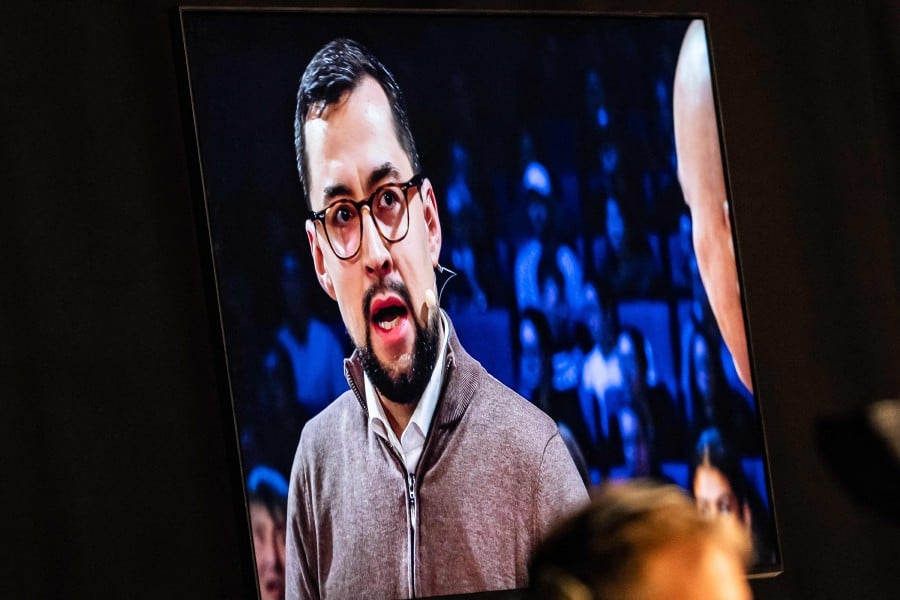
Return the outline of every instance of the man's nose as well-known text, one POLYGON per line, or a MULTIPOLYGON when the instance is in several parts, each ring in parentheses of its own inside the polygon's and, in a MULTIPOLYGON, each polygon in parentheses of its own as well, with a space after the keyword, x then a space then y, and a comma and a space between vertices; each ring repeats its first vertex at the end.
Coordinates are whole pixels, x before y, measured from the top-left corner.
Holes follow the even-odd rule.
POLYGON ((361 214, 362 222, 361 253, 367 274, 379 278, 383 277, 392 268, 392 261, 390 252, 386 242, 378 230, 371 212, 366 209, 366 214, 361 214))

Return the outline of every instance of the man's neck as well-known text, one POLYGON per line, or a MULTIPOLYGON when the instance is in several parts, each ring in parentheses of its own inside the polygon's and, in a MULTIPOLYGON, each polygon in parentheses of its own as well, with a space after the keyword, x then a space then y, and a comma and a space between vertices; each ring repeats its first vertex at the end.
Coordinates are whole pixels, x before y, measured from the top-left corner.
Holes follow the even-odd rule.
MULTIPOLYGON (((438 372, 444 359, 448 343, 449 332, 445 319, 441 315, 440 320, 439 350, 431 369, 429 380, 417 398, 412 398, 409 402, 403 403, 394 401, 376 389, 376 393, 386 416, 395 435, 400 439, 411 421, 425 396, 429 394, 425 409, 429 411, 434 411, 433 405, 434 401, 432 396, 440 387, 443 374, 438 372)), ((430 415, 427 420, 430 422, 430 415)))
POLYGON ((378 400, 380 401, 390 425, 395 435, 400 439, 408 424, 418 404, 418 400, 407 403, 400 403, 392 401, 378 391, 378 400))

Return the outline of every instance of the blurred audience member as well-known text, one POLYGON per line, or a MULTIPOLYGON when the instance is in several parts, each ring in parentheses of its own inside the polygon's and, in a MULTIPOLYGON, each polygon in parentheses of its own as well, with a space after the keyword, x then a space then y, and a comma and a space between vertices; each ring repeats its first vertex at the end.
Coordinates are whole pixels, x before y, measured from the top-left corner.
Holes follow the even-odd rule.
POLYGON ((748 390, 752 391, 749 360, 723 167, 718 134, 715 104, 712 89, 709 59, 703 22, 697 19, 689 25, 682 44, 675 75, 673 98, 674 125, 679 177, 685 201, 691 210, 694 247, 701 277, 720 330, 733 358, 738 375, 748 390))
POLYGON ((615 197, 609 196, 605 203, 605 234, 594 240, 592 250, 594 271, 596 275, 596 280, 602 282, 607 291, 618 298, 648 297, 659 293, 661 285, 660 273, 654 256, 645 233, 637 230, 623 211, 622 206, 615 197))
POLYGON ((519 328, 519 348, 518 393, 550 415, 550 398, 552 394, 552 370, 553 336, 547 317, 540 311, 534 308, 529 308, 522 312, 519 328))
POLYGON ((559 525, 537 552, 530 569, 530 593, 533 598, 547 600, 636 600, 640 599, 669 600, 699 599, 708 600, 744 600, 753 597, 745 576, 750 544, 745 531, 729 519, 707 519, 701 516, 679 487, 635 482, 606 486, 589 506, 559 525))
POLYGON ((562 297, 571 302, 578 297, 583 279, 583 269, 575 253, 567 246, 558 242, 556 235, 556 224, 551 183, 549 173, 544 166, 536 162, 531 162, 526 166, 523 181, 526 199, 525 204, 531 233, 518 248, 515 260, 514 272, 517 307, 521 310, 530 307, 542 308, 538 276, 538 268, 542 258, 554 262, 562 277, 562 297))
POLYGON ((281 472, 289 473, 300 432, 310 416, 303 405, 297 402, 294 369, 287 351, 280 345, 276 344, 265 353, 259 366, 258 386, 254 402, 248 405, 246 412, 248 418, 242 421, 242 446, 245 461, 250 464, 262 463, 272 465, 281 472))
POLYGON ((450 172, 446 195, 447 211, 449 215, 449 227, 446 232, 445 239, 452 267, 460 277, 449 290, 446 296, 446 305, 451 312, 461 312, 472 310, 483 312, 488 309, 488 298, 479 280, 477 254, 481 262, 493 258, 477 251, 475 241, 481 238, 484 219, 483 210, 480 203, 474 202, 469 182, 469 152, 460 142, 453 142, 450 151, 450 172))
POLYGON ((606 401, 606 395, 609 390, 620 386, 622 382, 622 374, 615 348, 619 331, 618 314, 612 302, 600 296, 593 284, 586 284, 584 288, 583 313, 593 346, 586 356, 582 372, 582 402, 597 400, 604 405, 606 401))
POLYGON ((261 600, 283 600, 285 596, 285 531, 288 484, 282 475, 273 469, 263 466, 258 466, 251 471, 248 477, 247 486, 251 524, 261 600))
POLYGON ((617 403, 623 396, 615 392, 621 388, 623 379, 618 356, 615 349, 619 330, 618 316, 615 305, 600 295, 592 284, 586 284, 583 289, 583 316, 593 344, 584 360, 579 388, 580 428, 573 430, 584 450, 589 464, 592 468, 592 482, 599 483, 601 476, 608 476, 611 467, 623 462, 622 443, 617 414, 620 407, 617 403))
POLYGON ((690 376, 689 397, 693 399, 693 431, 698 433, 711 427, 716 428, 730 445, 746 456, 755 456, 761 453, 758 428, 752 409, 739 393, 728 385, 724 371, 719 350, 719 338, 710 336, 698 329, 694 332, 688 347, 688 368, 690 376))
POLYGON ((559 350, 569 345, 571 335, 570 318, 572 314, 566 293, 565 276, 560 270, 557 262, 553 256, 542 255, 538 261, 537 276, 539 295, 539 300, 537 305, 533 307, 541 310, 547 317, 553 334, 554 350, 559 350))
MULTIPOLYGON (((680 414, 668 389, 662 384, 650 385, 648 380, 649 362, 648 351, 649 345, 641 332, 636 327, 626 326, 619 336, 616 349, 623 379, 623 389, 627 404, 634 410, 646 414, 648 439, 653 443, 652 454, 660 460, 685 461, 687 457, 686 422, 680 414)), ((623 442, 626 441, 626 433, 622 430, 623 442)))
POLYGON ((657 457, 655 438, 656 434, 656 429, 651 419, 650 413, 642 402, 635 402, 622 406, 619 410, 617 415, 622 444, 623 467, 613 471, 614 477, 631 479, 640 478, 647 478, 666 483, 673 483, 669 477, 664 474, 657 457))
POLYGON ((694 423, 698 417, 694 412, 694 408, 698 401, 692 394, 691 352, 690 348, 696 332, 701 330, 709 339, 716 339, 721 336, 709 303, 698 269, 695 255, 691 251, 688 260, 689 281, 691 296, 687 318, 682 325, 680 337, 680 375, 681 391, 683 395, 685 416, 689 423, 694 423))
MULTIPOLYGON (((609 121, 610 113, 606 112, 607 123, 602 137, 603 141, 595 144, 596 148, 589 149, 591 160, 595 161, 590 166, 590 173, 587 180, 587 192, 590 198, 602 200, 609 196, 620 192, 625 186, 620 167, 620 151, 618 145, 613 141, 616 137, 611 130, 616 128, 610 127, 609 121)), ((592 208, 589 214, 596 214, 596 209, 592 208)))
POLYGON ((281 277, 284 307, 284 318, 276 333, 276 343, 287 352, 293 370, 297 401, 305 408, 309 416, 317 414, 348 387, 342 368, 344 352, 334 332, 309 310, 307 285, 314 280, 310 277, 305 282, 300 262, 294 252, 286 252, 282 259, 281 277))
POLYGON ((711 428, 701 433, 697 445, 690 478, 692 493, 701 514, 710 518, 725 516, 733 519, 751 534, 753 543, 753 561, 770 563, 775 561, 774 534, 768 512, 758 492, 748 479, 737 456, 730 451, 718 430, 711 428))
POLYGON ((585 456, 574 434, 583 424, 580 419, 575 391, 561 392, 554 390, 552 382, 553 376, 553 344, 552 333, 545 315, 536 309, 530 308, 523 311, 519 328, 519 349, 520 353, 517 391, 553 418, 559 426, 561 435, 585 484, 589 485, 589 476, 585 456))
POLYGON ((693 282, 692 273, 692 261, 695 261, 692 238, 692 224, 689 214, 681 213, 678 217, 678 229, 670 244, 670 252, 671 274, 673 289, 679 297, 692 297, 693 291, 692 286, 693 282))

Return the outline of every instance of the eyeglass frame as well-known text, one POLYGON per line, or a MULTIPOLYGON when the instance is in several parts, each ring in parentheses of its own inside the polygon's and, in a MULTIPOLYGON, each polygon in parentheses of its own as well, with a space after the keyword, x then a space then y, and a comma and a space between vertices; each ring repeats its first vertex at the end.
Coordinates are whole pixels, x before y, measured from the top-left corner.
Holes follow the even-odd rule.
POLYGON ((343 199, 334 202, 320 211, 309 211, 306 218, 314 222, 321 222, 325 236, 332 251, 339 260, 351 260, 357 256, 361 250, 363 238, 363 227, 362 208, 366 206, 378 233, 383 239, 390 243, 398 243, 404 240, 409 232, 409 203, 408 190, 414 187, 418 188, 421 194, 421 186, 426 176, 422 173, 417 173, 409 180, 403 183, 386 183, 378 186, 368 198, 358 201, 343 199), (353 206, 359 215, 359 241, 355 252, 345 257, 335 250, 325 222, 326 213, 331 209, 340 204, 349 204, 353 206), (405 206, 406 218, 406 230, 403 235, 395 239, 391 239, 383 233, 372 209, 373 202, 377 195, 386 188, 395 186, 400 189, 405 206))

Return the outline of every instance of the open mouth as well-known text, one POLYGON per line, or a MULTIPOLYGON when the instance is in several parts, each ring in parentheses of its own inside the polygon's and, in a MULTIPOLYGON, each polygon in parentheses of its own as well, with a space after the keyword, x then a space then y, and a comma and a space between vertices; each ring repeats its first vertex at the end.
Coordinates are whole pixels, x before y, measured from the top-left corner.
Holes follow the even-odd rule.
POLYGON ((371 320, 374 325, 385 331, 389 331, 401 324, 408 314, 408 310, 404 303, 398 297, 387 297, 373 302, 371 312, 371 320))

